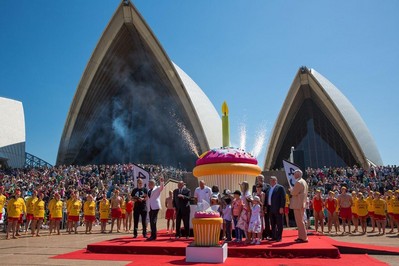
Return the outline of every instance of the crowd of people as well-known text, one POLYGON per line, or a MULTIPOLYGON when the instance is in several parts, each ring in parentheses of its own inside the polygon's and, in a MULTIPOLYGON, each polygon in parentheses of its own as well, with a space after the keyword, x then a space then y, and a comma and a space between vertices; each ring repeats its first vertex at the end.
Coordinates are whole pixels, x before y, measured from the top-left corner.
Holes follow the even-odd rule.
MULTIPOLYGON (((16 187, 20 189, 22 198, 31 196, 33 190, 41 191, 44 195, 44 201, 48 202, 56 190, 62 198, 70 198, 72 191, 78 191, 82 197, 90 192, 94 198, 99 198, 104 190, 109 198, 114 187, 118 187, 121 193, 127 195, 133 187, 133 164, 116 164, 114 165, 60 166, 49 168, 34 168, 14 169, 0 170, 0 185, 4 187, 5 194, 12 194, 16 187)), ((151 176, 158 180, 161 176, 166 180, 171 178, 177 180, 182 180, 183 176, 188 171, 171 167, 166 167, 159 165, 139 164, 140 167, 149 172, 151 176)))
MULTIPOLYGON (((77 232, 77 226, 84 223, 89 226, 86 233, 90 233, 92 224, 97 222, 104 226, 105 222, 101 222, 101 206, 105 209, 110 205, 102 206, 103 199, 111 199, 114 191, 118 190, 122 199, 121 204, 127 207, 126 217, 121 220, 125 230, 132 230, 132 204, 134 200, 131 194, 134 187, 133 182, 133 164, 116 164, 114 165, 61 166, 49 168, 4 169, 0 171, 0 221, 4 222, 3 227, 8 224, 14 233, 13 237, 18 237, 20 231, 24 231, 20 226, 23 222, 21 218, 12 217, 22 213, 25 221, 25 233, 32 225, 39 228, 49 227, 51 234, 53 227, 58 229, 60 224, 70 232, 77 232), (69 212, 68 205, 71 199, 79 203, 72 208, 78 210, 76 215, 71 215, 77 221, 69 222, 65 213, 69 212), (41 198, 39 216, 43 218, 35 222, 33 210, 34 203, 41 198), (53 203, 56 197, 60 198, 55 202, 63 202, 62 206, 55 205, 57 214, 56 224, 52 222, 55 218, 52 214, 53 203), (88 201, 92 202, 88 207, 95 218, 85 219, 89 211, 85 209, 88 201), (12 205, 16 206, 9 213, 7 209, 12 205), (4 218, 7 213, 7 219, 4 218), (12 211, 16 210, 17 214, 12 211)), ((181 180, 186 171, 172 167, 167 167, 156 165, 141 164, 140 167, 147 171, 158 180, 169 179, 181 180)), ((34 235, 40 236, 38 230, 34 235)), ((121 230, 118 223, 118 231, 121 230)), ((104 212, 103 216, 108 215, 104 212)))
POLYGON ((316 169, 309 168, 306 170, 309 193, 306 206, 307 214, 306 222, 309 228, 311 223, 310 218, 314 219, 316 233, 320 229, 321 233, 331 233, 334 225, 335 234, 341 233, 346 234, 359 233, 363 234, 376 232, 376 226, 380 235, 385 234, 385 228, 387 225, 390 229, 388 233, 394 233, 395 226, 398 229, 399 215, 399 166, 382 166, 371 167, 367 170, 355 166, 353 167, 327 168, 327 167, 316 169), (372 227, 372 231, 367 231, 367 225, 372 227), (351 232, 351 225, 355 227, 351 232), (326 224, 327 230, 323 230, 326 224))
POLYGON ((232 192, 225 188, 220 188, 224 193, 219 193, 219 187, 207 187, 202 179, 192 195, 190 189, 185 186, 182 177, 186 172, 175 168, 150 165, 139 165, 151 173, 152 178, 146 188, 138 179, 136 188, 133 183, 132 163, 112 165, 65 166, 34 169, 12 169, 0 171, 0 219, 7 213, 7 238, 18 238, 20 231, 29 231, 34 236, 40 236, 40 230, 44 224, 49 225, 49 234, 60 234, 60 225, 64 224, 68 233, 78 233, 77 227, 84 222, 86 228, 85 233, 90 234, 94 223, 98 222, 101 226, 101 233, 105 233, 108 222, 112 222, 110 232, 116 227, 116 231, 132 231, 135 238, 138 234, 138 224, 141 219, 143 237, 147 237, 147 220, 149 220, 151 234, 148 240, 156 240, 158 210, 164 205, 167 209, 166 215, 168 231, 175 231, 175 238, 189 237, 190 204, 193 196, 197 202, 206 201, 212 206, 217 206, 223 220, 223 239, 228 242, 232 241, 249 244, 259 244, 263 240, 281 242, 284 220, 288 228, 290 224, 289 213, 294 213, 295 223, 298 229, 298 242, 306 242, 310 226, 314 220, 315 232, 326 233, 338 232, 367 234, 367 224, 371 226, 371 233, 385 234, 386 225, 391 229, 388 233, 394 233, 395 227, 399 229, 399 166, 372 167, 367 171, 359 167, 307 169, 303 174, 300 170, 296 175, 297 182, 293 188, 285 188, 279 184, 276 177, 270 177, 270 183, 266 183, 263 176, 259 174, 251 192, 248 182, 242 182, 240 190, 232 192), (165 203, 161 204, 160 196, 166 178, 178 179, 178 189, 170 191, 165 203), (26 221, 23 227, 22 213, 26 221), (182 221, 185 229, 180 230, 182 221), (158 186, 154 177, 160 182, 158 186))
POLYGON ((358 191, 364 193, 369 190, 374 191, 379 191, 382 195, 386 191, 391 190, 393 191, 399 188, 399 166, 373 166, 367 170, 356 166, 350 167, 326 167, 314 169, 315 168, 307 168, 304 174, 308 183, 310 191, 314 193, 316 189, 321 189, 322 195, 326 195, 330 191, 340 191, 341 186, 345 186, 350 191, 358 191))

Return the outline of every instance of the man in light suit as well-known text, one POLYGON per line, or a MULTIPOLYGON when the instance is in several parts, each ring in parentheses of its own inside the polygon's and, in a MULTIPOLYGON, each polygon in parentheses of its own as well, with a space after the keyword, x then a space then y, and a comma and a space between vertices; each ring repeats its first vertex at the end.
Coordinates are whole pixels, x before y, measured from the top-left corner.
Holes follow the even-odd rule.
POLYGON ((181 182, 178 182, 178 188, 173 191, 173 205, 176 211, 175 210, 176 216, 176 239, 180 238, 182 236, 181 233, 181 220, 183 220, 184 227, 185 231, 185 235, 187 239, 189 238, 190 230, 189 226, 190 214, 190 198, 191 190, 186 187, 183 181, 179 181, 181 182))
POLYGON ((164 179, 162 176, 160 179, 160 186, 156 186, 155 181, 154 179, 150 179, 148 184, 149 188, 147 196, 148 196, 148 198, 146 202, 147 204, 147 210, 149 210, 149 217, 150 221, 151 235, 147 240, 149 241, 156 240, 157 236, 157 218, 159 210, 161 209, 160 194, 164 188, 164 179))
POLYGON ((293 188, 289 188, 292 196, 290 203, 290 208, 293 209, 295 218, 296 224, 298 228, 298 237, 295 241, 299 243, 303 243, 308 242, 307 233, 305 228, 304 217, 304 212, 305 210, 308 191, 308 186, 306 181, 302 177, 303 173, 299 169, 294 171, 294 178, 297 180, 293 188))
POLYGON ((278 184, 276 176, 271 176, 270 181, 270 187, 267 192, 265 198, 265 207, 266 213, 270 216, 271 232, 271 238, 268 238, 268 240, 272 240, 274 241, 281 242, 282 238, 283 226, 283 219, 285 204, 285 195, 286 193, 284 187, 278 184))

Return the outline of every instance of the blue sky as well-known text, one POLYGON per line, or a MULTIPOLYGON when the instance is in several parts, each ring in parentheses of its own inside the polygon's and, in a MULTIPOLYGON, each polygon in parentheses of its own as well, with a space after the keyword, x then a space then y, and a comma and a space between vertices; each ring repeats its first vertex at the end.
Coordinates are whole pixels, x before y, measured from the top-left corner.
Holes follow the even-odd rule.
MULTIPOLYGON (((399 164, 397 159, 399 123, 398 111, 399 57, 399 2, 395 0, 375 1, 321 1, 317 0, 299 1, 230 0, 176 1, 135 0, 133 2, 157 37, 171 59, 183 69, 205 92, 219 111, 224 100, 229 103, 232 143, 239 145, 239 124, 244 123, 247 127, 247 150, 253 149, 256 133, 264 126, 267 132, 266 142, 297 70, 302 65, 315 69, 339 88, 359 112, 369 128, 379 148, 384 164, 399 164)), ((26 124, 26 150, 51 163, 55 163, 61 134, 74 93, 88 61, 103 31, 118 5, 120 0, 68 1, 0 1, 0 96, 23 101, 26 124)), ((261 154, 258 158, 262 166, 265 156, 261 154)))

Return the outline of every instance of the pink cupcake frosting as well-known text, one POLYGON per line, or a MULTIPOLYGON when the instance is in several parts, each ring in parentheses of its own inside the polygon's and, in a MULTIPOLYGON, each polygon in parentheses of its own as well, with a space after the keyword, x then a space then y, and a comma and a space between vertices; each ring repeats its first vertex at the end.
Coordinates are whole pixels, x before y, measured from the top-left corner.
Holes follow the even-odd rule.
POLYGON ((257 159, 252 155, 244 150, 230 147, 220 148, 210 150, 202 154, 198 160, 197 158, 196 164, 197 166, 201 165, 217 163, 242 163, 253 164, 257 165, 258 163, 257 159))
POLYGON ((194 217, 197 218, 218 218, 220 217, 220 213, 215 211, 197 211, 196 213, 195 211, 194 217))

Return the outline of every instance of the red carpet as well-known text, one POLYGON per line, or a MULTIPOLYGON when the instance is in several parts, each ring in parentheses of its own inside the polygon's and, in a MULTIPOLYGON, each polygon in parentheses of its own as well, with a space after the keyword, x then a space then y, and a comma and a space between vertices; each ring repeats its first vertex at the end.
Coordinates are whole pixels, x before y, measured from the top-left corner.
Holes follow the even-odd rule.
MULTIPOLYGON (((388 265, 371 257, 366 254, 395 255, 399 255, 399 248, 368 245, 338 241, 326 236, 320 235, 313 235, 309 236, 309 243, 298 244, 293 241, 298 234, 295 230, 284 230, 283 241, 278 243, 265 241, 260 245, 241 245, 234 243, 229 243, 228 248, 228 257, 225 263, 226 266, 248 264, 252 266, 269 265, 305 265, 314 266, 318 265, 351 266, 388 265), (354 254, 364 254, 362 255, 352 255, 354 254)), ((86 249, 80 250, 70 253, 59 255, 52 258, 57 259, 98 260, 122 261, 126 261, 127 265, 137 266, 142 265, 168 265, 172 264, 179 265, 210 265, 202 263, 185 263, 185 249, 193 239, 188 240, 184 239, 176 240, 167 235, 165 230, 159 233, 159 238, 155 241, 146 241, 141 237, 134 239, 131 237, 122 237, 88 245, 86 249), (152 254, 150 261, 148 254, 152 254)))
MULTIPOLYGON (((245 264, 253 266, 262 266, 266 265, 273 266, 289 265, 298 266, 302 265, 311 266, 329 265, 340 266, 371 266, 388 265, 367 255, 341 255, 340 259, 316 258, 297 259, 275 258, 227 258, 226 262, 222 265, 231 266, 241 266, 245 264)), ((56 256, 52 258, 55 259, 93 260, 126 261, 126 265, 137 266, 162 265, 194 265, 198 266, 205 265, 213 265, 215 264, 195 263, 185 263, 185 256, 175 256, 159 255, 151 257, 150 262, 147 255, 117 254, 98 254, 90 253, 85 250, 80 250, 78 251, 56 256)))
MULTIPOLYGON (((309 236, 309 243, 296 243, 297 232, 292 230, 286 230, 284 234, 282 242, 271 242, 263 241, 261 245, 247 245, 232 243, 228 243, 228 257, 244 257, 257 258, 261 257, 268 258, 276 258, 280 257, 289 258, 308 258, 312 257, 339 258, 340 254, 338 248, 326 241, 325 237, 315 236, 309 236)), ((165 233, 161 231, 156 241, 146 241, 142 238, 138 238, 134 239, 130 237, 119 238, 88 245, 87 250, 93 253, 120 254, 146 254, 167 255, 184 256, 187 245, 193 241, 192 238, 190 240, 182 239, 176 240, 165 233)))

